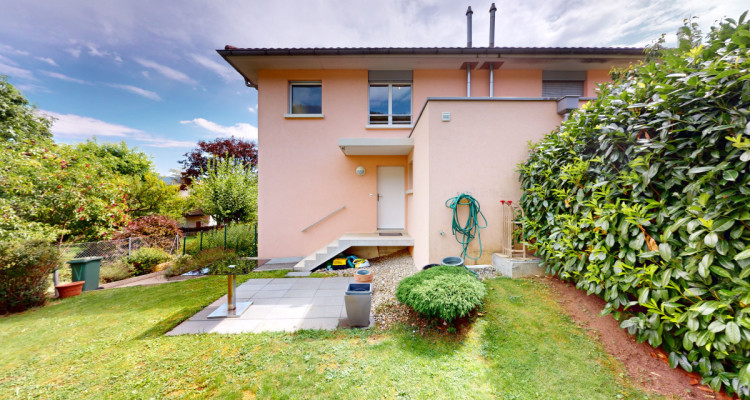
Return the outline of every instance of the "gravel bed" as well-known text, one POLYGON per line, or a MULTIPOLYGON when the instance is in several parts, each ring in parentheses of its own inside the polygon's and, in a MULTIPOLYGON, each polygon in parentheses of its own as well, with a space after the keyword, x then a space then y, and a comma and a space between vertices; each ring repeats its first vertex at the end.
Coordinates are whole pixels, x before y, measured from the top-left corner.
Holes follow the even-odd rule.
MULTIPOLYGON (((418 272, 408 250, 403 250, 390 255, 369 260, 371 266, 366 268, 373 271, 373 291, 372 304, 373 316, 379 329, 386 329, 398 322, 412 324, 419 319, 410 307, 399 304, 395 297, 395 291, 398 284, 402 279, 418 272)), ((484 268, 475 269, 481 280, 496 277, 496 271, 493 267, 489 266, 484 268)), ((333 276, 352 276, 354 272, 353 268, 334 271, 319 271, 329 273, 333 276)))

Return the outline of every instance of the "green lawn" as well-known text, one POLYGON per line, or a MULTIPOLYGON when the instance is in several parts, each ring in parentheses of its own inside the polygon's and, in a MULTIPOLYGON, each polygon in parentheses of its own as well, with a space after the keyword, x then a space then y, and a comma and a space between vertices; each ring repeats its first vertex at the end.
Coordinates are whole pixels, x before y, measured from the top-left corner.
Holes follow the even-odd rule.
POLYGON ((534 282, 497 279, 488 282, 490 289, 484 314, 464 336, 456 337, 439 333, 420 335, 405 326, 386 331, 368 330, 228 335, 214 334, 166 337, 162 334, 226 292, 224 277, 211 277, 151 287, 135 287, 92 292, 18 315, 0 318, 0 398, 208 398, 367 398, 576 399, 657 398, 636 391, 624 377, 623 369, 564 314, 543 286, 534 282))

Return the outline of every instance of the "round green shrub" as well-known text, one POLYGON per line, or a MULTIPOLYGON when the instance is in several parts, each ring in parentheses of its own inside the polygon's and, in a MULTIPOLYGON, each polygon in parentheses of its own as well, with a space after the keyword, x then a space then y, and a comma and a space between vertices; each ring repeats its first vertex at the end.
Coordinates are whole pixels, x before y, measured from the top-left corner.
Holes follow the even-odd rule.
POLYGON ((59 251, 56 247, 40 241, 16 242, 6 242, 0 241, 0 314, 11 312, 19 312, 32 307, 43 305, 46 300, 46 291, 49 285, 48 280, 49 275, 58 265, 60 261, 59 251))
POLYGON ((157 265, 170 259, 172 257, 163 250, 159 248, 144 247, 135 251, 129 256, 126 259, 127 264, 132 266, 135 276, 143 275, 154 272, 154 269, 157 265))
POLYGON ((396 294, 397 299, 402 303, 410 306, 421 315, 430 318, 438 318, 449 323, 457 318, 464 317, 481 304, 486 292, 485 286, 470 273, 463 268, 452 266, 438 266, 418 273, 402 280, 397 287, 396 294))

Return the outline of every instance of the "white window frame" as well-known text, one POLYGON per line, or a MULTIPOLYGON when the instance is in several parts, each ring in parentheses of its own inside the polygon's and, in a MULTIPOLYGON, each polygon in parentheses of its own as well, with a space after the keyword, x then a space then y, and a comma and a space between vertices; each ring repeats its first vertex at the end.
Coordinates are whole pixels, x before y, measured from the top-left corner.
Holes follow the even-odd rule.
POLYGON ((369 82, 368 85, 368 127, 400 127, 407 128, 412 126, 413 122, 413 102, 413 83, 401 82, 369 82), (370 91, 373 85, 378 86, 383 86, 387 85, 388 89, 388 123, 373 123, 371 119, 373 115, 377 116, 383 114, 374 114, 370 113, 370 91), (410 98, 410 114, 395 114, 398 116, 409 116, 409 123, 393 123, 393 109, 392 105, 393 97, 392 93, 394 85, 399 86, 409 86, 411 91, 410 98))
POLYGON ((322 117, 322 81, 290 81, 288 91, 288 113, 284 115, 287 118, 299 118, 322 117), (296 86, 320 86, 321 90, 321 113, 311 114, 293 113, 293 88, 296 86))

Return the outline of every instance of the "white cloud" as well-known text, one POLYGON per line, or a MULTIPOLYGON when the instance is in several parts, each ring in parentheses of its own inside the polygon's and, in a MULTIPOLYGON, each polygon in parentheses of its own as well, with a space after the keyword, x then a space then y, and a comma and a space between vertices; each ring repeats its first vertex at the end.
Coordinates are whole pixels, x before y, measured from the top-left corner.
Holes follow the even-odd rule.
POLYGON ((106 84, 109 86, 115 88, 121 89, 135 94, 152 100, 161 101, 162 99, 157 93, 131 85, 117 84, 106 84))
POLYGON ((136 58, 135 61, 142 66, 146 68, 152 69, 166 78, 185 83, 192 85, 197 85, 197 82, 184 73, 169 67, 160 64, 150 60, 140 58, 136 58))
POLYGON ((46 71, 42 70, 41 73, 47 76, 57 79, 65 81, 77 83, 82 84, 90 84, 90 83, 80 79, 75 78, 59 73, 50 71, 46 71))
POLYGON ((32 71, 26 69, 20 68, 0 62, 0 74, 6 75, 12 78, 22 79, 35 81, 38 80, 34 76, 32 71))
POLYGON ((88 54, 95 57, 110 58, 119 63, 123 61, 121 57, 115 52, 106 50, 102 50, 98 48, 95 44, 91 43, 87 43, 86 46, 88 49, 88 54))
POLYGON ((194 61, 198 64, 210 70, 215 73, 222 78, 225 82, 237 81, 239 76, 236 72, 229 67, 225 62, 220 63, 207 57, 201 55, 195 54, 190 55, 194 61))
POLYGON ((181 147, 190 148, 196 146, 196 142, 186 141, 182 141, 164 138, 155 138, 147 136, 141 135, 135 135, 133 139, 143 142, 142 146, 147 147, 166 148, 181 147))
POLYGON ((252 113, 256 113, 257 111, 257 105, 254 107, 250 106, 248 107, 248 111, 252 113))
POLYGON ((155 137, 142 130, 122 125, 109 123, 104 121, 93 118, 72 114, 63 114, 39 109, 38 113, 53 118, 52 131, 56 138, 79 140, 94 137, 107 137, 128 138, 139 142, 146 147, 156 147, 160 148, 171 147, 193 147, 196 143, 188 141, 182 141, 165 138, 155 137))
POLYGON ((27 51, 17 49, 11 46, 3 44, 0 44, 0 52, 21 55, 25 56, 29 56, 31 53, 27 51))
POLYGON ((257 140, 258 129, 254 126, 246 123, 238 123, 232 126, 224 126, 202 118, 197 118, 190 120, 180 121, 181 124, 193 124, 221 136, 234 136, 240 138, 252 140, 257 140))
POLYGON ((112 137, 127 137, 133 134, 144 134, 144 131, 122 125, 114 124, 88 117, 72 114, 64 114, 43 110, 39 110, 41 114, 46 115, 55 119, 52 127, 52 131, 55 136, 63 138, 86 138, 95 136, 112 137))
POLYGON ((141 71, 142 76, 143 76, 148 79, 152 78, 150 76, 150 75, 149 71, 145 70, 143 71, 141 71))
POLYGON ((52 66, 59 67, 59 66, 55 61, 54 59, 47 57, 34 57, 38 60, 46 63, 52 66))
POLYGON ((68 53, 75 58, 79 58, 82 51, 80 48, 66 48, 64 51, 68 53))

